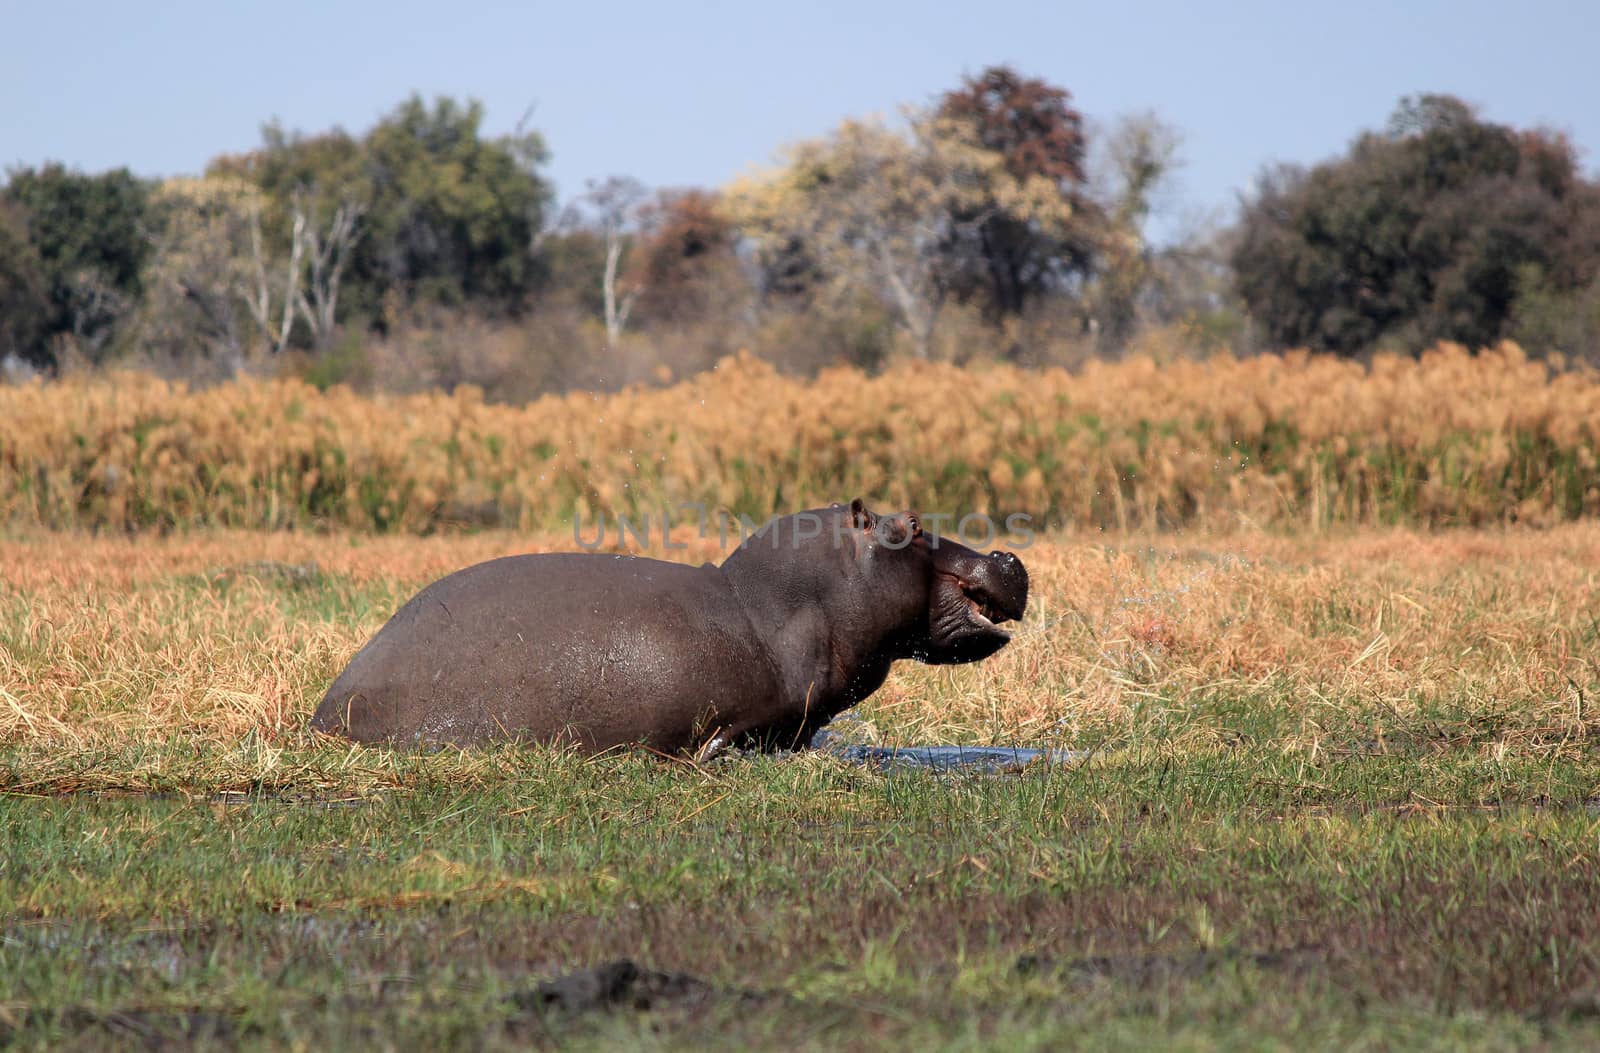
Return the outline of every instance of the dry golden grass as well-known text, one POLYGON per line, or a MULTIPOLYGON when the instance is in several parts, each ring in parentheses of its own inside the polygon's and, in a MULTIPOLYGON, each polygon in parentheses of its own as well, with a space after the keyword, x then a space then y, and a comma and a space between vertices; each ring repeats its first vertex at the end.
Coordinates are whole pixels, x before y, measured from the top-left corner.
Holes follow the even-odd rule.
MULTIPOLYGON (((1035 585, 1031 611, 1013 646, 979 666, 937 669, 904 664, 845 730, 855 737, 888 741, 1020 741, 1071 744, 1129 737, 1221 742, 1263 718, 1274 721, 1270 748, 1316 749, 1322 741, 1383 751, 1390 735, 1428 736, 1493 752, 1576 748, 1591 731, 1600 655, 1600 524, 1582 522, 1544 531, 1501 529, 1434 534, 1387 528, 1299 538, 1242 530, 1216 536, 1090 533, 1044 537, 1024 553, 1035 585)), ((217 531, 140 540, 37 531, 0 542, 0 743, 97 747, 173 737, 274 748, 302 740, 304 723, 334 673, 410 592, 454 568, 504 554, 570 546, 570 538, 496 533, 451 537, 365 537, 217 531), (321 578, 306 583, 277 572, 315 561, 321 578)), ((668 555, 694 561, 718 557, 715 538, 668 555)))
POLYGON ((1092 364, 1081 373, 906 364, 877 377, 837 368, 810 382, 784 377, 747 355, 670 388, 544 398, 525 407, 487 406, 475 390, 370 400, 340 388, 323 393, 299 381, 246 381, 197 392, 137 374, 0 389, 0 521, 62 528, 214 525, 247 529, 312 525, 422 533, 457 519, 547 529, 578 515, 653 512, 684 501, 761 518, 853 493, 944 512, 1026 513, 1047 523, 1115 528, 1188 525, 1557 522, 1600 511, 1600 385, 1590 373, 1554 373, 1510 345, 1475 356, 1448 345, 1416 361, 1382 357, 1371 366, 1301 354, 1156 365, 1146 360, 1092 364))

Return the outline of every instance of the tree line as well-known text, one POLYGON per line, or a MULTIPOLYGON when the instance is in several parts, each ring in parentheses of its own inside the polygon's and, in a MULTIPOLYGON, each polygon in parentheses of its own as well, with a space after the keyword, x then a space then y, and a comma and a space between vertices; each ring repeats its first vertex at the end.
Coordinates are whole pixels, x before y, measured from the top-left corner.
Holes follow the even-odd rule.
POLYGON ((125 363, 208 380, 252 369, 293 368, 315 379, 401 388, 475 383, 508 400, 571 386, 608 386, 685 374, 741 346, 799 371, 842 360, 871 368, 895 355, 952 359, 992 355, 1032 364, 1141 351, 1162 354, 1303 347, 1351 355, 1455 340, 1476 347, 1513 337, 1533 351, 1600 361, 1600 185, 1583 174, 1573 144, 1556 132, 1500 126, 1449 95, 1403 99, 1385 128, 1362 133, 1342 156, 1311 167, 1270 167, 1242 198, 1236 221, 1157 246, 1146 235, 1151 211, 1180 161, 1177 131, 1148 113, 1099 128, 1084 118, 1065 89, 1004 66, 989 68, 891 120, 849 118, 825 135, 791 145, 771 167, 718 188, 649 189, 623 176, 594 183, 559 209, 545 172, 547 145, 531 128, 488 137, 481 104, 411 96, 360 136, 338 129, 309 135, 269 123, 254 151, 215 158, 200 175, 149 181, 122 169, 90 175, 54 163, 11 170, 0 193, 0 359, 12 373, 125 363))

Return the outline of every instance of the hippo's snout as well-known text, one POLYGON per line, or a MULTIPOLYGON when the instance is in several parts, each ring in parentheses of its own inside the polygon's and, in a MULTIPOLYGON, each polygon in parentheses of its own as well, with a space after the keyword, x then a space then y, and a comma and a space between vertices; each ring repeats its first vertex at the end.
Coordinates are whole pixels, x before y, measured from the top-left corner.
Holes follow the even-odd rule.
POLYGON ((1021 619, 1025 612, 1029 584, 1026 570, 1021 560, 1012 553, 995 551, 983 557, 974 553, 972 558, 957 576, 961 590, 967 599, 986 620, 994 625, 1021 619))
POLYGON ((1029 581, 1026 569, 1019 557, 1009 552, 994 551, 989 554, 991 571, 989 576, 992 580, 988 587, 992 604, 1005 620, 1020 620, 1025 612, 1029 587, 1029 581))

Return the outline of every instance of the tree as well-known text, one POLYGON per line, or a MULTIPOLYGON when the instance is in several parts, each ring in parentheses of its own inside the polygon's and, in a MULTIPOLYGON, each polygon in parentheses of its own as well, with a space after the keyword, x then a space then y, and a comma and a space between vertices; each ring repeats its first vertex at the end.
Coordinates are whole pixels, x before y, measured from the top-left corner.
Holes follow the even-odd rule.
POLYGON ((341 276, 362 207, 344 203, 333 211, 325 229, 313 193, 297 190, 276 218, 273 204, 256 184, 237 176, 214 175, 199 179, 177 178, 162 183, 152 199, 154 257, 147 271, 143 335, 146 346, 171 360, 194 355, 194 337, 199 336, 206 356, 220 363, 222 374, 232 376, 260 351, 282 353, 297 338, 300 347, 325 348, 332 334, 341 276), (275 219, 287 221, 286 245, 263 232, 275 219))
MULTIPOLYGON (((604 263, 601 275, 602 300, 608 347, 615 348, 643 285, 637 280, 621 284, 623 258, 636 233, 646 192, 643 185, 631 177, 613 176, 603 181, 589 181, 587 193, 579 200, 593 215, 593 223, 604 249, 604 263)), ((573 222, 581 222, 580 213, 574 213, 573 222)))
POLYGON ((1600 367, 1600 273, 1587 284, 1557 291, 1540 268, 1530 265, 1519 274, 1518 294, 1514 306, 1509 335, 1523 347, 1549 354, 1559 354, 1600 367))
POLYGON ((482 137, 483 106, 475 100, 463 105, 450 98, 437 98, 431 108, 414 95, 376 126, 364 141, 365 161, 373 186, 366 222, 368 232, 352 261, 352 282, 362 287, 364 304, 371 311, 384 290, 396 289, 408 300, 453 304, 472 300, 485 307, 515 310, 542 276, 533 249, 551 198, 549 186, 536 170, 547 156, 541 137, 529 131, 494 140, 482 137))
POLYGON ((371 207, 374 189, 361 144, 339 129, 311 137, 289 132, 275 122, 263 127, 263 148, 242 156, 218 158, 208 169, 213 176, 245 178, 260 188, 262 194, 250 207, 251 256, 256 274, 251 310, 274 351, 281 352, 288 346, 296 317, 302 321, 311 347, 321 350, 331 341, 339 315, 340 292, 355 250, 365 232, 362 220, 371 207), (275 266, 283 269, 281 284, 275 266))
POLYGON ((359 139, 339 129, 309 136, 268 123, 259 150, 214 161, 209 173, 249 178, 267 195, 262 228, 267 247, 273 254, 292 255, 297 223, 307 266, 304 318, 312 343, 325 341, 335 321, 354 314, 383 323, 389 304, 472 304, 491 312, 517 310, 544 277, 536 247, 552 194, 538 169, 548 157, 541 137, 527 130, 492 139, 482 135, 483 106, 441 96, 430 105, 414 94, 359 139))
POLYGON ((1099 199, 1096 217, 1102 225, 1096 238, 1095 265, 1086 292, 1086 313, 1102 347, 1114 349, 1124 346, 1139 321, 1142 306, 1161 301, 1160 286, 1184 259, 1184 253, 1160 253, 1150 245, 1145 230, 1157 196, 1178 165, 1179 133, 1152 113, 1140 113, 1120 119, 1103 140, 1103 148, 1099 150, 1096 195, 1099 199))
POLYGON ((1403 100, 1384 131, 1360 135, 1345 157, 1307 170, 1286 166, 1264 172, 1244 208, 1232 261, 1239 294, 1275 343, 1351 353, 1385 342, 1415 348, 1443 339, 1484 347, 1505 336, 1529 274, 1538 273, 1556 294, 1588 285, 1600 263, 1600 191, 1581 177, 1573 149, 1562 137, 1543 131, 1523 132, 1482 120, 1468 105, 1450 96, 1428 95, 1403 100))
POLYGON ((1041 178, 1017 179, 1008 171, 1003 155, 980 144, 971 126, 908 110, 903 133, 876 122, 845 121, 831 136, 794 145, 776 171, 735 183, 727 193, 730 212, 766 259, 802 252, 836 301, 866 288, 891 308, 919 358, 930 355, 936 323, 952 287, 951 246, 965 242, 998 209, 1024 224, 1044 228, 1059 226, 1070 217, 1071 208, 1051 182, 1041 178))
MULTIPOLYGON (((307 191, 295 195, 291 206, 292 222, 290 274, 299 276, 295 262, 303 252, 309 271, 293 294, 293 303, 308 326, 313 347, 319 350, 326 348, 334 334, 341 283, 352 252, 362 235, 361 221, 368 207, 364 202, 346 196, 330 207, 319 207, 316 193, 307 191)), ((256 242, 257 260, 261 259, 259 236, 256 242)), ((284 340, 281 336, 278 350, 282 350, 284 340)))
POLYGON ((650 319, 681 321, 705 317, 718 306, 714 301, 726 297, 727 291, 741 280, 736 253, 737 232, 723 210, 720 198, 715 192, 694 189, 661 191, 640 210, 641 235, 635 252, 635 272, 642 296, 642 308, 650 319))
POLYGON ((49 365, 50 359, 46 338, 52 314, 43 265, 38 253, 28 241, 24 222, 17 208, 0 203, 0 366, 17 361, 36 368, 49 365))
POLYGON ((1087 192, 1085 161, 1087 145, 1081 114, 1070 105, 1071 94, 1040 79, 1026 78, 1007 65, 987 68, 939 99, 937 117, 962 128, 975 144, 1001 156, 1006 175, 1017 184, 1041 183, 1059 199, 1047 216, 1017 211, 995 197, 974 197, 952 219, 953 243, 945 249, 952 257, 951 289, 959 298, 979 301, 992 319, 1020 314, 1032 299, 1082 280, 1092 269, 1101 219, 1087 192))
MULTIPOLYGON (((267 277, 261 266, 259 226, 263 196, 257 187, 241 179, 215 176, 206 178, 173 178, 162 183, 152 196, 151 238, 153 258, 147 270, 141 324, 141 343, 149 351, 170 361, 187 361, 201 356, 214 360, 223 376, 233 376, 242 368, 258 336, 273 340, 275 316, 268 316, 267 277)), ((283 280, 294 281, 292 270, 283 280)))
POLYGON ((604 318, 604 279, 607 255, 605 243, 598 231, 578 221, 577 212, 569 210, 560 221, 544 231, 537 246, 541 265, 547 276, 539 291, 539 307, 542 311, 557 300, 570 305, 581 318, 604 318))
POLYGON ((55 163, 13 171, 2 198, 20 211, 28 240, 37 253, 51 311, 45 335, 70 334, 91 360, 101 356, 118 322, 140 295, 142 271, 150 251, 144 228, 147 217, 148 187, 124 168, 97 175, 84 174, 55 163))

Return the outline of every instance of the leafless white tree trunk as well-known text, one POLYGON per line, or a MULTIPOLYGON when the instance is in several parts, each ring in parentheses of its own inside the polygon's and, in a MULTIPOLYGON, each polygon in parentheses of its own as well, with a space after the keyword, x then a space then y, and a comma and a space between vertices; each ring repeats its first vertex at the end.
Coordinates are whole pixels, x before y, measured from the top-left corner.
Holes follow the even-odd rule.
POLYGON ((602 287, 608 347, 616 346, 643 286, 635 284, 622 291, 620 282, 621 263, 637 217, 638 206, 645 194, 645 189, 638 181, 627 177, 612 177, 599 184, 591 182, 589 190, 583 199, 598 212, 599 224, 606 248, 606 261, 602 279, 602 287))
MULTIPOLYGON (((338 207, 331 218, 325 235, 319 232, 314 222, 307 224, 306 240, 309 253, 310 276, 305 289, 297 293, 296 302, 311 331, 314 347, 325 348, 334 330, 340 284, 351 250, 360 237, 359 222, 365 211, 364 206, 346 199, 338 207), (305 290, 310 292, 309 302, 305 290)), ((298 227, 304 213, 301 199, 296 199, 296 223, 298 227)))
POLYGON ((305 217, 299 209, 295 211, 291 233, 291 250, 284 276, 282 321, 275 327, 272 320, 273 300, 261 230, 261 207, 258 203, 249 211, 252 258, 256 279, 253 295, 248 302, 253 318, 266 336, 274 353, 280 353, 286 348, 292 327, 295 303, 300 294, 300 265, 305 243, 305 217))
POLYGON ((624 245, 620 232, 608 229, 606 237, 607 243, 607 253, 603 281, 604 306, 608 345, 615 347, 627 322, 640 289, 637 285, 631 288, 619 299, 617 292, 617 274, 624 245))
POLYGON ((291 205, 290 250, 283 275, 280 316, 274 321, 275 298, 261 231, 261 211, 258 205, 250 213, 250 240, 256 284, 248 304, 255 321, 267 337, 273 353, 281 353, 287 348, 296 315, 304 319, 316 348, 324 348, 331 337, 335 323, 340 284, 351 250, 361 235, 359 224, 366 207, 346 199, 336 208, 324 231, 316 219, 316 196, 308 192, 296 192, 291 205))
POLYGON ((945 298, 945 290, 928 268, 915 263, 903 268, 886 242, 877 245, 879 270, 901 315, 919 358, 926 359, 930 357, 933 333, 945 298))

